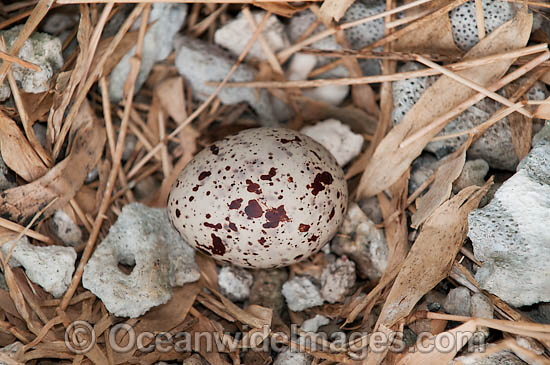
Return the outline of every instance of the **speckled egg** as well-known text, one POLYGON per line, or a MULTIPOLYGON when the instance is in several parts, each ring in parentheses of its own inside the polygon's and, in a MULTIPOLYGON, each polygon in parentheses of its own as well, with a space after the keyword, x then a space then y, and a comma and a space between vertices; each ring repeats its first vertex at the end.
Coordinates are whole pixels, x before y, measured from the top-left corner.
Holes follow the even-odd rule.
POLYGON ((224 262, 251 268, 266 268, 288 265, 304 259, 319 250, 333 237, 343 220, 347 206, 348 191, 343 172, 332 155, 322 146, 309 137, 292 130, 280 128, 257 128, 246 130, 217 142, 202 151, 183 169, 173 187, 168 200, 169 215, 174 226, 188 243, 205 254, 224 262))

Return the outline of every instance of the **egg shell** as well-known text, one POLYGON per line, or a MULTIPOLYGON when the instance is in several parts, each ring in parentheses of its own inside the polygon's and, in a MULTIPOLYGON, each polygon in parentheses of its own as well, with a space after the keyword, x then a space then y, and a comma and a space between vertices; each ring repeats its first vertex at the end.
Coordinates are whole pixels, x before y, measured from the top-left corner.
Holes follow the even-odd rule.
POLYGON ((221 261, 249 268, 267 268, 289 265, 305 258, 321 249, 334 235, 343 221, 347 207, 348 191, 343 171, 334 158, 325 148, 309 137, 290 129, 278 128, 255 128, 246 130, 217 142, 198 153, 192 161, 182 170, 172 188, 168 201, 169 216, 174 226, 188 243, 205 254, 221 261))

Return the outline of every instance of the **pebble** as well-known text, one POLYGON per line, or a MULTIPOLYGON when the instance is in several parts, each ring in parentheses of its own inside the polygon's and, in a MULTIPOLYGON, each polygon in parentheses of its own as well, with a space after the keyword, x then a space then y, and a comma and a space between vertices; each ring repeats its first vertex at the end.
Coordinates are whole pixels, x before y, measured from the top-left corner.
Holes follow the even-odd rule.
POLYGON ((82 231, 79 226, 75 223, 69 215, 62 210, 58 210, 53 214, 51 222, 51 226, 55 235, 62 241, 64 245, 69 246, 75 247, 82 243, 83 236, 82 231))
POLYGON ((518 172, 503 183, 490 203, 484 207, 470 212, 468 221, 469 229, 468 236, 472 241, 475 257, 483 263, 476 273, 475 278, 483 289, 498 296, 513 306, 521 306, 550 301, 550 284, 547 264, 550 260, 550 232, 547 226, 550 216, 550 208, 548 204, 550 200, 550 124, 540 131, 534 140, 535 144, 531 151, 518 166, 518 172))
MULTIPOLYGON (((349 85, 327 85, 312 88, 302 89, 302 94, 314 100, 325 102, 331 105, 338 106, 344 101, 348 94, 350 89, 349 85)), ((317 62, 317 59, 315 55, 300 53, 296 53, 292 58, 289 64, 286 74, 287 80, 306 80, 310 72, 314 69, 317 62)))
MULTIPOLYGON (((40 93, 49 90, 50 86, 50 78, 63 66, 62 47, 61 41, 57 38, 48 34, 39 32, 34 32, 25 42, 17 55, 21 59, 38 65, 42 71, 34 71, 16 64, 13 64, 11 68, 15 79, 23 91, 27 93, 40 93)), ((11 48, 24 25, 19 25, 0 33, 4 38, 7 48, 11 48)), ((0 88, 0 101, 6 100, 12 94, 6 80, 0 88)))
POLYGON ((383 218, 377 196, 372 196, 374 197, 364 198, 358 201, 358 203, 362 211, 366 214, 368 218, 376 224, 379 224, 383 222, 383 218))
POLYGON ((292 279, 284 283, 282 287, 282 293, 289 309, 295 312, 299 312, 310 308, 322 305, 323 301, 319 288, 307 277, 303 276, 297 276, 292 279))
MULTIPOLYGON (((188 8, 186 4, 177 4, 153 3, 149 17, 149 23, 153 23, 147 31, 143 43, 140 68, 135 84, 135 93, 139 90, 146 80, 155 64, 167 58, 172 50, 174 38, 185 22, 188 8)), ((109 79, 109 96, 112 101, 120 101, 123 96, 123 87, 131 68, 131 58, 135 55, 136 47, 133 47, 121 60, 115 67, 111 73, 109 79)), ((141 25, 141 17, 136 20, 131 30, 138 30, 141 25)))
POLYGON ((252 274, 248 271, 244 269, 233 266, 225 266, 220 269, 218 276, 218 284, 223 295, 233 301, 242 301, 248 299, 250 294, 250 288, 254 281, 252 274))
POLYGON ((328 150, 333 155, 340 166, 344 166, 360 154, 363 143, 363 136, 353 133, 349 126, 335 119, 328 119, 311 126, 307 126, 301 129, 300 132, 312 138, 328 150))
MULTIPOLYGON (((235 60, 226 52, 219 47, 194 38, 183 36, 178 36, 175 41, 174 46, 176 50, 175 64, 179 72, 191 85, 194 97, 204 102, 216 90, 216 86, 206 85, 205 82, 221 82, 233 67, 235 60)), ((234 104, 246 102, 254 109, 261 119, 264 126, 272 126, 277 124, 270 98, 266 90, 241 87, 243 88, 223 88, 218 95, 223 104, 234 104)), ((255 69, 245 64, 240 64, 230 79, 231 82, 255 81, 257 73, 255 69)))
POLYGON ((168 302, 172 295, 171 287, 178 286, 199 280, 200 275, 195 259, 195 251, 181 237, 169 222, 166 209, 149 208, 139 203, 132 203, 125 206, 117 220, 111 227, 107 236, 98 246, 84 269, 82 280, 83 286, 101 299, 109 312, 117 316, 137 318, 152 307, 168 302), (119 263, 130 266, 135 265, 129 275, 118 268, 119 263))
POLYGON ((316 333, 320 327, 324 326, 330 323, 330 321, 327 317, 317 314, 316 313, 315 317, 308 319, 303 322, 301 326, 301 330, 307 332, 312 332, 316 333))
MULTIPOLYGON (((483 357, 476 356, 476 354, 460 356, 455 358, 451 363, 453 365, 519 365, 527 365, 527 363, 518 358, 516 355, 507 351, 499 351, 499 352, 483 357)), ((490 349, 490 345, 489 347, 486 349, 490 349)))
POLYGON ((297 352, 296 350, 290 350, 288 349, 278 354, 273 363, 273 365, 309 365, 312 361, 311 356, 301 352, 297 352))
POLYGON ((284 309, 285 303, 283 296, 281 292, 283 284, 288 278, 288 274, 285 269, 279 268, 281 269, 266 269, 254 270, 254 282, 250 291, 250 303, 271 308, 276 313, 280 315, 284 309))
POLYGON ((451 289, 443 303, 443 307, 446 312, 450 314, 464 316, 470 316, 471 300, 470 291, 465 287, 456 287, 458 288, 451 289))
POLYGON ((466 187, 474 185, 477 186, 482 186, 485 182, 485 177, 489 170, 489 166, 487 162, 482 159, 478 159, 474 160, 470 160, 465 162, 463 169, 461 173, 458 178, 454 181, 453 186, 453 193, 457 193, 466 187))
MULTIPOLYGON (((255 30, 250 23, 244 12, 241 11, 236 17, 228 22, 217 30, 214 35, 214 42, 230 51, 234 56, 238 57, 244 50, 251 38, 255 30)), ((284 26, 275 15, 270 15, 262 30, 261 34, 272 52, 276 52, 289 46, 289 41, 284 26)), ((263 49, 259 40, 256 40, 247 54, 246 59, 268 60, 266 54, 263 49)), ((261 23, 266 13, 265 11, 251 11, 256 26, 261 23)))
POLYGON ((4 161, 0 155, 0 192, 5 190, 16 186, 15 178, 14 177, 10 172, 4 161))
POLYGON ((55 246, 37 246, 30 244, 27 237, 24 236, 17 241, 10 241, 1 246, 1 250, 5 257, 10 251, 13 245, 16 244, 15 248, 9 261, 10 267, 17 267, 22 266, 25 270, 27 277, 33 282, 39 285, 56 298, 60 298, 65 292, 70 284, 75 267, 76 255, 75 249, 71 247, 55 246))
POLYGON ((382 230, 376 228, 375 224, 369 219, 356 203, 349 204, 346 216, 338 234, 333 239, 331 245, 333 252, 341 256, 345 255, 355 262, 359 274, 371 280, 378 280, 383 273, 387 265, 388 259, 388 247, 382 230))
POLYGON ((327 265, 324 269, 321 275, 321 294, 324 300, 330 303, 342 302, 355 284, 356 278, 355 267, 355 263, 345 256, 343 256, 334 262, 327 265))

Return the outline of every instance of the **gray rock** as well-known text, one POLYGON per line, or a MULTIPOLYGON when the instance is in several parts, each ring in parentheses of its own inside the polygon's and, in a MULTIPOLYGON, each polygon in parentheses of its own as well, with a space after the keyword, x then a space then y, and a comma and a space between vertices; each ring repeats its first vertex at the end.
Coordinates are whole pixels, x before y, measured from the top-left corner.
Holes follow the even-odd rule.
MULTIPOLYGON (((460 6, 452 10, 449 14, 452 32, 454 40, 457 46, 463 50, 468 50, 477 44, 479 40, 477 27, 475 1, 471 0, 460 6)), ((490 33, 498 27, 514 17, 515 11, 513 4, 505 1, 495 0, 482 0, 482 5, 486 34, 490 33)))
MULTIPOLYGON (((248 19, 242 11, 236 17, 218 29, 214 35, 214 42, 219 45, 229 50, 234 56, 238 57, 244 50, 253 35, 254 31, 248 19)), ((276 52, 289 46, 289 42, 283 25, 275 15, 271 15, 262 29, 261 35, 263 36, 271 51, 276 52)), ((267 58, 259 41, 256 40, 247 54, 246 59, 251 59, 266 60, 267 58)), ((267 12, 263 11, 252 11, 252 16, 258 26, 267 12)))
POLYGON ((319 328, 326 325, 330 323, 330 321, 328 318, 318 314, 315 317, 305 320, 300 327, 302 331, 309 332, 317 332, 319 328))
POLYGON ((444 302, 443 303, 443 307, 446 312, 453 315, 470 316, 471 300, 470 291, 465 287, 456 287, 458 288, 451 289, 444 302))
POLYGON ((10 178, 10 174, 9 170, 1 156, 0 157, 0 191, 2 191, 16 186, 15 179, 11 177, 10 178))
POLYGON ((380 278, 386 267, 388 259, 388 249, 384 235, 382 231, 376 228, 375 224, 369 219, 356 203, 349 204, 345 220, 340 228, 339 232, 332 241, 331 245, 333 252, 339 255, 346 255, 354 261, 360 274, 371 280, 376 280, 380 278))
POLYGON ((261 269, 254 271, 254 283, 250 292, 250 303, 255 304, 273 309, 274 312, 280 315, 284 308, 284 299, 281 292, 283 284, 288 278, 288 272, 284 269, 261 269))
POLYGON ((77 25, 79 21, 79 17, 77 13, 54 12, 50 12, 46 17, 40 26, 41 30, 49 34, 58 36, 62 34, 65 30, 73 29, 73 27, 77 25))
POLYGON ((72 220, 70 216, 66 214, 63 210, 59 210, 54 213, 51 221, 51 225, 56 236, 62 241, 64 245, 71 246, 75 247, 82 243, 82 237, 83 239, 82 231, 78 225, 72 220))
MULTIPOLYGON (((61 41, 57 38, 45 33, 34 32, 25 42, 18 55, 21 59, 38 65, 42 71, 34 71, 15 64, 11 67, 15 79, 23 90, 28 93, 40 93, 48 90, 50 85, 50 79, 56 71, 60 69, 63 64, 63 59, 61 51, 62 47, 61 41)), ((8 30, 0 32, 6 43, 7 49, 11 48, 23 26, 19 25, 8 30)), ((6 81, 0 88, 0 102, 5 100, 12 94, 6 81)))
POLYGON ((485 183, 485 177, 489 170, 489 166, 487 162, 481 159, 477 159, 475 160, 470 160, 465 162, 463 169, 461 173, 458 178, 454 181, 453 186, 453 191, 455 194, 464 188, 472 185, 481 186, 485 183))
MULTIPOLYGON (((187 13, 187 4, 175 4, 153 3, 149 19, 150 23, 155 22, 148 30, 144 38, 140 69, 135 85, 135 92, 139 90, 149 75, 155 63, 163 60, 169 55, 172 50, 173 40, 176 34, 183 25, 185 21, 187 13)), ((134 46, 122 59, 113 70, 110 76, 109 89, 109 95, 112 101, 118 101, 122 99, 123 95, 123 86, 131 67, 130 58, 135 55, 136 49, 134 46)), ((139 29, 141 22, 141 17, 133 25, 134 30, 139 29)))
POLYGON ((471 212, 468 219, 469 227, 468 237, 472 240, 475 257, 483 263, 476 273, 476 279, 482 288, 496 295, 513 306, 529 305, 542 301, 550 301, 550 283, 547 264, 550 260, 550 232, 546 224, 550 219, 550 126, 546 126, 540 133, 532 150, 522 161, 518 167, 518 172, 506 181, 496 193, 492 201, 485 207, 471 212))
POLYGON ((293 350, 288 349, 278 354, 273 363, 273 365, 307 365, 311 364, 312 360, 311 356, 304 353, 293 350))
POLYGON ((368 218, 376 224, 382 223, 383 219, 382 214, 378 200, 378 199, 375 195, 374 197, 364 198, 358 201, 358 203, 362 211, 366 214, 368 218))
POLYGON ((348 126, 335 119, 328 119, 311 126, 307 126, 301 129, 300 132, 312 138, 326 148, 335 158, 340 166, 344 166, 353 159, 360 154, 363 143, 363 136, 356 134, 348 126))
POLYGON ((526 365, 528 364, 517 357, 517 356, 507 351, 500 351, 496 353, 489 355, 485 357, 481 357, 473 355, 469 356, 468 355, 456 357, 451 364, 486 365, 526 365))
POLYGON ((292 279, 284 283, 282 289, 282 293, 287 303, 289 309, 296 312, 302 311, 309 308, 322 305, 323 301, 318 287, 308 278, 304 276, 297 276, 292 279))
POLYGON ((172 286, 181 286, 186 283, 197 281, 201 277, 194 259, 196 253, 181 237, 169 222, 166 210, 150 208, 138 203, 131 203, 124 207, 120 216, 110 229, 109 233, 96 249, 85 267, 82 280, 83 286, 100 298, 111 313, 117 316, 136 318, 152 307, 165 303, 172 297, 172 286), (118 267, 119 263, 130 266, 135 265, 130 274, 123 273, 118 267))
MULTIPOLYGON (((514 171, 519 161, 515 153, 508 119, 504 118, 490 128, 477 140, 471 145, 467 152, 468 159, 483 159, 493 168, 514 171)), ((394 107, 392 116, 394 124, 400 122, 404 116, 419 99, 425 90, 430 87, 438 77, 413 78, 393 82, 393 93, 394 107)), ((455 119, 447 124, 438 135, 444 135, 467 131, 483 123, 500 108, 500 104, 489 98, 486 98, 469 108, 455 119)), ((454 151, 467 140, 467 134, 458 137, 430 142, 424 150, 434 153, 439 160, 454 151)), ((542 100, 546 98, 547 92, 543 84, 537 83, 527 92, 527 97, 532 100, 542 100)), ((422 69, 424 67, 411 63, 406 63, 399 68, 400 72, 422 69)))
POLYGON ((1 250, 5 257, 10 251, 13 245, 16 244, 9 262, 10 266, 15 267, 22 266, 25 270, 28 278, 33 282, 39 285, 52 295, 57 298, 61 297, 67 289, 71 281, 77 254, 72 247, 54 246, 35 246, 29 243, 29 239, 25 236, 17 241, 10 241, 1 246, 1 250))
MULTIPOLYGON (((221 82, 226 76, 234 65, 235 61, 230 55, 217 46, 209 44, 201 40, 184 36, 178 36, 175 41, 176 56, 175 64, 180 74, 191 84, 194 97, 202 101, 206 100, 215 90, 216 86, 205 85, 206 82, 221 82)), ((243 102, 247 102, 256 112, 261 117, 264 124, 270 126, 276 124, 270 97, 265 89, 258 90, 251 88, 223 88, 218 95, 223 104, 235 104, 243 102)), ((236 82, 253 81, 256 77, 256 70, 245 64, 241 64, 232 75, 229 81, 236 82)))
MULTIPOLYGON (((492 304, 490 300, 484 295, 480 293, 473 293, 471 297, 471 306, 470 311, 472 317, 479 318, 493 319, 493 313, 494 309, 492 304)), ((489 337, 490 331, 488 327, 484 326, 478 326, 474 335, 473 342, 479 344, 485 343, 485 340, 489 337)))
POLYGON ((321 294, 324 300, 330 303, 334 303, 343 301, 355 283, 356 279, 355 267, 355 263, 347 258, 346 256, 343 256, 334 262, 327 265, 324 269, 321 276, 321 294))
POLYGON ((254 281, 252 274, 248 271, 244 269, 232 266, 223 266, 218 275, 218 284, 223 295, 233 301, 242 301, 249 298, 250 293, 250 288, 254 281))
POLYGON ((409 184, 409 191, 412 193, 416 191, 435 171, 441 164, 442 162, 433 155, 429 153, 422 153, 419 157, 414 160, 411 166, 411 170, 409 184))
MULTIPOLYGON (((384 18, 361 24, 361 25, 347 29, 344 32, 347 39, 350 43, 352 49, 360 49, 383 37, 385 29, 384 18)), ((378 0, 362 0, 353 2, 339 22, 341 24, 371 16, 385 11, 385 2, 378 0)), ((303 35, 310 26, 318 19, 311 11, 307 10, 294 15, 291 19, 287 28, 288 35, 292 43, 296 43, 303 35)), ((332 35, 316 42, 307 47, 323 50, 341 50, 341 46, 336 41, 332 35)), ((373 75, 380 73, 380 63, 376 60, 358 60, 365 74, 373 75)), ((324 74, 323 77, 347 77, 349 75, 345 67, 339 67, 324 74)), ((318 56, 317 59, 317 67, 332 61, 330 58, 318 56)), ((326 29, 323 25, 319 25, 313 33, 314 34, 318 33, 326 29)))

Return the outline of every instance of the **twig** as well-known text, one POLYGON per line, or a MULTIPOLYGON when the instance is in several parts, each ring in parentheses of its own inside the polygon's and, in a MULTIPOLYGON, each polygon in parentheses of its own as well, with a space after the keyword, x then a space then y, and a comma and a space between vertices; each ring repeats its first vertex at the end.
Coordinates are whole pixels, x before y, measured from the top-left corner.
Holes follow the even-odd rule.
POLYGON ((2 51, 0 51, 0 59, 4 60, 5 61, 15 63, 25 68, 27 68, 34 71, 39 72, 41 71, 41 68, 37 65, 33 63, 26 61, 2 51))

